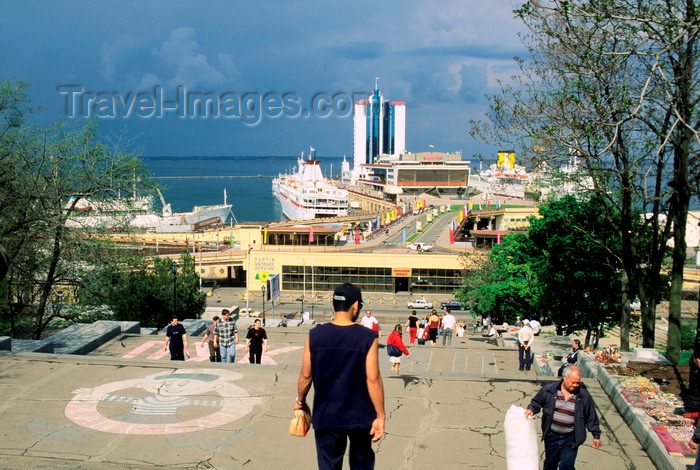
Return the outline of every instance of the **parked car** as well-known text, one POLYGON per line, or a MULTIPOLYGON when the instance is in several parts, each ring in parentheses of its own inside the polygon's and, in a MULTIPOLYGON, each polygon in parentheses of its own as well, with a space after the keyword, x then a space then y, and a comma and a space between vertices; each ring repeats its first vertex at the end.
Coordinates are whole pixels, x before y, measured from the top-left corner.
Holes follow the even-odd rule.
POLYGON ((429 309, 433 308, 433 303, 428 301, 424 299, 418 299, 407 302, 407 305, 409 309, 429 309))
POLYGON ((251 317, 255 318, 260 316, 262 312, 256 311, 255 312, 253 308, 241 308, 239 311, 239 316, 242 317, 251 317))
POLYGON ((461 302, 457 300, 451 300, 447 302, 442 302, 440 305, 442 310, 462 310, 463 308, 461 302))
POLYGON ((426 251, 431 251, 433 247, 434 246, 426 244, 424 243, 418 242, 416 243, 410 244, 406 247, 412 250, 419 251, 428 252, 426 251))

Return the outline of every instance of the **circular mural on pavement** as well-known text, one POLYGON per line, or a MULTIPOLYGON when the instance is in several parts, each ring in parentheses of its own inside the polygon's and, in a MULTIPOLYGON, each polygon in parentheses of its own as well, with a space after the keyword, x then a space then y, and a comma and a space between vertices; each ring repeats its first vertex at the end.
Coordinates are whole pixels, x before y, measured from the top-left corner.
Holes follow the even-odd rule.
POLYGON ((263 403, 261 398, 253 397, 245 390, 232 382, 243 377, 240 373, 223 369, 182 369, 175 371, 159 372, 142 378, 113 382, 92 388, 82 388, 74 391, 75 397, 66 405, 65 414, 68 419, 83 427, 106 433, 156 435, 186 433, 219 427, 248 415, 258 403, 263 403))

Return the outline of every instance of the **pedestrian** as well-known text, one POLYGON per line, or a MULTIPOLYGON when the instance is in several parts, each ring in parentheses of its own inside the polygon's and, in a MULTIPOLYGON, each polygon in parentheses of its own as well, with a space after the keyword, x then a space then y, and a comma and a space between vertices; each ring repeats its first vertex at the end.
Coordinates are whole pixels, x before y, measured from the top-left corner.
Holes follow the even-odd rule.
POLYGON ((564 369, 562 380, 544 385, 532 400, 524 414, 528 419, 542 410, 542 437, 545 447, 545 458, 543 470, 573 470, 579 446, 586 441, 586 429, 593 435, 592 448, 599 448, 601 432, 599 426, 598 418, 590 395, 585 388, 581 388, 581 372, 578 366, 572 365, 564 369))
POLYGON ((220 348, 221 361, 224 363, 234 363, 236 354, 235 348, 239 341, 238 332, 235 321, 230 318, 230 313, 228 309, 222 309, 222 319, 217 324, 214 330, 214 346, 220 348))
POLYGON ((365 327, 377 332, 379 338, 381 334, 378 320, 373 316, 371 310, 367 310, 365 317, 362 318, 361 323, 365 327))
POLYGON ((414 345, 416 338, 418 330, 418 319, 417 314, 415 310, 413 310, 406 323, 405 327, 408 328, 409 334, 409 341, 410 345, 414 345))
POLYGON ((536 319, 531 319, 529 323, 534 335, 539 336, 542 327, 541 326, 540 322, 536 319))
POLYGON ((559 377, 561 377, 564 369, 569 366, 576 363, 578 355, 581 349, 581 344, 579 339, 573 339, 572 342, 572 349, 567 355, 562 365, 559 369, 557 375, 559 377))
POLYGON ((523 327, 518 332, 519 367, 519 371, 527 370, 529 371, 531 367, 532 352, 531 347, 534 341, 534 334, 532 329, 530 326, 530 321, 526 319, 523 322, 523 327))
POLYGON ((426 337, 425 338, 426 328, 426 324, 425 320, 421 320, 419 324, 419 328, 418 328, 416 333, 417 343, 419 345, 425 345, 426 337))
POLYGON ((392 332, 387 339, 387 350, 390 362, 392 364, 391 371, 398 371, 400 366, 401 356, 403 354, 410 358, 410 354, 403 343, 402 334, 402 328, 400 324, 396 324, 392 332), (393 348, 389 347, 393 345, 393 348))
POLYGON ((349 282, 337 286, 333 295, 334 321, 313 327, 306 339, 301 369, 298 381, 298 393, 294 409, 308 409, 306 398, 312 384, 314 388, 312 423, 314 431, 319 469, 340 469, 349 439, 349 462, 352 469, 374 469, 375 458, 372 444, 383 437, 385 425, 384 393, 382 380, 379 370, 377 333, 356 323, 362 307, 362 296, 359 288, 349 282))
POLYGON ((516 316, 516 320, 514 324, 515 327, 519 329, 520 328, 523 326, 523 323, 520 316, 516 316))
POLYGON ((210 362, 221 362, 221 356, 220 351, 218 347, 214 347, 214 329, 219 319, 219 316, 214 316, 210 325, 208 325, 201 343, 202 347, 206 341, 208 345, 210 362))
POLYGON ((456 323, 456 319, 451 313, 448 308, 445 315, 441 318, 442 338, 442 345, 445 346, 446 344, 451 347, 451 342, 455 327, 456 323))
POLYGON ((440 322, 440 318, 437 314, 437 310, 433 309, 428 321, 429 336, 432 346, 436 345, 436 340, 439 326, 440 322))
POLYGON ((245 353, 249 353, 249 360, 251 364, 260 364, 262 353, 268 351, 268 340, 266 331, 261 326, 261 319, 256 319, 252 328, 248 330, 246 337, 245 353))
POLYGON ((178 317, 173 314, 171 321, 166 330, 166 336, 163 350, 170 350, 171 360, 178 360, 185 361, 184 352, 188 347, 187 336, 184 326, 178 323, 178 317))

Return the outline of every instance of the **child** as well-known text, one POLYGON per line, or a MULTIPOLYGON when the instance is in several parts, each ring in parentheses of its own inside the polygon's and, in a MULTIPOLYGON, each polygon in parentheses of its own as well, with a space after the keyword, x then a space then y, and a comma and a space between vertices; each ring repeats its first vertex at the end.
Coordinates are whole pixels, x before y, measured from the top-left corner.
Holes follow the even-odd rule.
POLYGON ((416 333, 418 345, 424 345, 425 343, 425 339, 423 338, 425 330, 425 323, 422 319, 416 333))
POLYGON ((400 364, 401 354, 405 354, 408 358, 411 355, 405 346, 402 339, 402 328, 401 324, 396 324, 393 331, 387 339, 387 351, 389 354, 389 359, 392 364, 391 371, 398 371, 400 364), (398 349, 398 355, 392 355, 392 348, 388 345, 392 345, 398 349))

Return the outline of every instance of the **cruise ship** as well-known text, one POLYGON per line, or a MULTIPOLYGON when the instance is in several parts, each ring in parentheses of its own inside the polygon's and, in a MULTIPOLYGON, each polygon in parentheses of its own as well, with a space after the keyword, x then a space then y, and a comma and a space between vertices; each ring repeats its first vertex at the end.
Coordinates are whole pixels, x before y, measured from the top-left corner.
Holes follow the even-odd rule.
POLYGON ((348 190, 338 187, 329 179, 323 177, 319 161, 315 160, 315 149, 311 148, 308 158, 304 158, 303 152, 297 162, 298 167, 295 173, 290 175, 282 174, 273 179, 272 186, 274 196, 280 202, 284 216, 290 220, 305 220, 348 215, 348 190))

